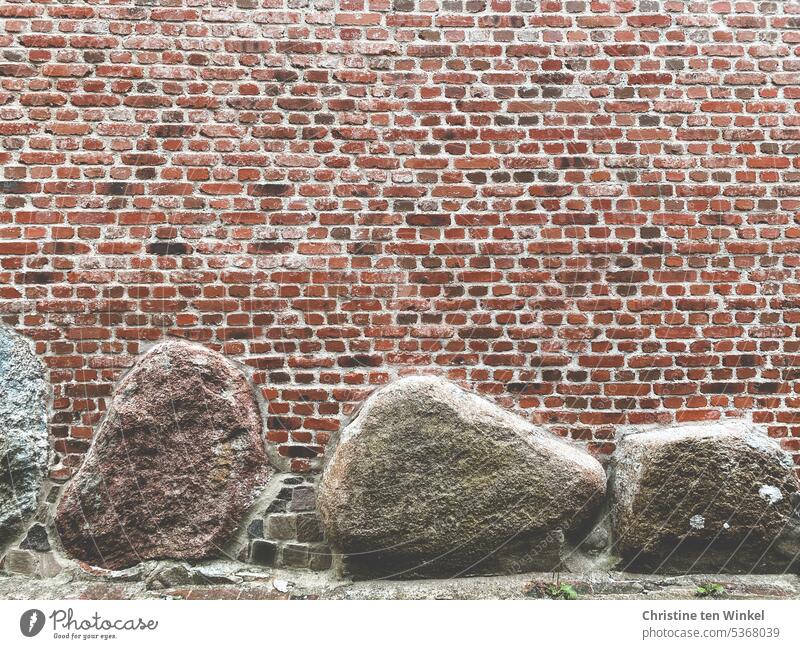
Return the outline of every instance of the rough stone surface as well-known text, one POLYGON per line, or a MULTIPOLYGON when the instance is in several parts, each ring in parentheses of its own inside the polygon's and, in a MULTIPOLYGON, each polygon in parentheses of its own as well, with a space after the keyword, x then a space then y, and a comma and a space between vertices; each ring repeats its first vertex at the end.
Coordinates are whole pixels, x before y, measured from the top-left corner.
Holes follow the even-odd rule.
POLYGON ((3 559, 1 568, 5 573, 13 575, 24 575, 29 578, 45 579, 57 576, 62 571, 62 567, 54 555, 49 552, 38 552, 16 549, 10 549, 3 559))
POLYGON ((594 516, 605 492, 605 474, 599 463, 588 454, 511 413, 444 380, 431 377, 411 377, 397 381, 372 395, 345 431, 323 477, 319 497, 319 509, 328 538, 347 558, 347 569, 358 575, 431 576, 550 569, 558 566, 562 533, 574 537, 594 516))
POLYGON ((793 505, 798 487, 791 458, 776 442, 745 422, 731 422, 685 426, 627 435, 619 445, 614 457, 611 485, 614 548, 623 558, 622 567, 654 572, 769 572, 789 569, 800 545, 790 540, 798 527, 793 505))
POLYGON ((147 559, 166 558, 194 560, 218 555, 267 478, 268 470, 259 409, 248 382, 240 370, 218 353, 188 343, 172 341, 155 346, 120 383, 85 463, 66 490, 57 508, 56 525, 65 549, 73 557, 103 568, 118 569, 147 559))
POLYGON ((20 545, 20 549, 32 550, 39 552, 47 552, 51 550, 49 539, 46 528, 41 524, 37 523, 30 528, 20 545))
POLYGON ((26 521, 35 511, 41 482, 46 470, 48 455, 47 420, 48 389, 43 365, 33 352, 29 340, 7 328, 0 328, 0 553, 23 532, 26 521))
POLYGON ((252 542, 251 549, 250 561, 257 564, 266 565, 273 565, 274 563, 278 547, 274 542, 261 539, 257 539, 252 542))

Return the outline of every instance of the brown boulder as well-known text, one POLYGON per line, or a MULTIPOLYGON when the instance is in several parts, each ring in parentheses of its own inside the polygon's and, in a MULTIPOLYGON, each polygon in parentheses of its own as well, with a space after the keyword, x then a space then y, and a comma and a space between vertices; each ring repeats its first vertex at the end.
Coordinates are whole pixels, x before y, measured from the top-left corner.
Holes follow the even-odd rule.
POLYGON ((453 576, 463 574, 509 573, 559 568, 564 544, 582 537, 581 533, 596 516, 604 495, 606 478, 601 465, 586 452, 490 402, 439 378, 421 376, 404 378, 372 394, 354 420, 344 430, 339 444, 325 471, 319 495, 319 509, 328 539, 345 556, 345 569, 360 577, 453 576))
POLYGON ((58 505, 55 523, 66 553, 80 560, 103 568, 118 569, 146 560, 163 558, 197 560, 218 555, 265 482, 269 472, 262 432, 262 418, 254 395, 243 373, 220 354, 196 345, 171 340, 152 348, 122 380, 83 465, 66 489, 58 505))
POLYGON ((794 510, 798 486, 791 457, 776 442, 745 422, 729 421, 718 423, 683 426, 626 435, 620 442, 614 456, 611 484, 614 549, 624 559, 618 568, 650 572, 761 572, 781 572, 790 569, 800 550, 797 540, 798 522, 794 510))

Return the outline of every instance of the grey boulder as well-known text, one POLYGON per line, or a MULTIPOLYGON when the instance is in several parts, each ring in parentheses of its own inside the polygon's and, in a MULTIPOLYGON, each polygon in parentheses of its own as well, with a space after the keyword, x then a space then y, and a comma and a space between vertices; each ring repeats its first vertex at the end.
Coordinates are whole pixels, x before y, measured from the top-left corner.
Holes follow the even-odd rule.
POLYGON ((443 379, 422 376, 401 379, 372 394, 346 429, 322 477, 318 505, 327 538, 345 558, 344 569, 355 576, 409 577, 522 572, 535 569, 550 570, 560 566, 564 541, 578 536, 595 517, 605 493, 605 474, 600 464, 586 452, 479 397, 443 379))
POLYGON ((798 528, 794 508, 798 486, 791 457, 774 441, 746 422, 729 421, 720 423, 683 426, 626 435, 619 443, 613 458, 611 485, 613 534, 613 549, 623 560, 619 569, 669 573, 704 572, 781 572, 791 568, 800 547, 795 540, 798 528))
POLYGON ((32 351, 31 344, 26 338, 6 328, 0 328, 0 553, 24 531, 26 523, 36 509, 40 486, 46 471, 48 455, 47 415, 48 387, 45 376, 45 370, 41 362, 32 351))

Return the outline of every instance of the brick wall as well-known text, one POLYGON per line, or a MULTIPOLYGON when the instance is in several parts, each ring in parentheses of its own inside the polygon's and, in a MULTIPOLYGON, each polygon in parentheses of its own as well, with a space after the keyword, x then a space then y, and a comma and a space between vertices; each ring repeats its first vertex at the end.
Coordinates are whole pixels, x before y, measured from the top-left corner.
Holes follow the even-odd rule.
POLYGON ((349 411, 374 387, 406 372, 438 372, 606 453, 621 426, 750 416, 799 452, 799 432, 800 215, 800 4, 791 2, 468 0, 147 0, 112 2, 3 2, 0 6, 0 318, 35 339, 55 386, 52 425, 58 456, 52 476, 64 479, 77 467, 119 377, 147 345, 169 335, 197 340, 247 364, 269 404, 269 437, 293 471, 312 472, 349 411))

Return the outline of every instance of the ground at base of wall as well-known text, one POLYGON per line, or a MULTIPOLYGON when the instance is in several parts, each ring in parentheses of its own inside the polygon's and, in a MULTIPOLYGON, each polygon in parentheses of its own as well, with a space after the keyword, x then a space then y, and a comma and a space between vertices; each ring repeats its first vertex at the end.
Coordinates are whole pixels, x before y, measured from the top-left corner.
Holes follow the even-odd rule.
MULTIPOLYGON (((274 570, 254 573, 239 572, 236 583, 211 583, 217 578, 208 576, 205 583, 175 583, 167 586, 160 582, 148 581, 126 582, 68 577, 37 579, 0 575, 0 599, 13 600, 83 599, 88 600, 151 599, 199 599, 212 600, 235 599, 348 599, 352 600, 397 599, 543 599, 554 594, 555 575, 548 573, 532 573, 510 576, 457 578, 453 579, 393 581, 381 580, 356 582, 331 580, 331 576, 297 571, 274 570)), ((716 583, 725 590, 719 594, 719 599, 800 599, 800 575, 707 575, 667 576, 604 572, 587 574, 560 574, 560 584, 573 587, 578 599, 618 599, 645 600, 694 599, 701 596, 700 586, 716 583)), ((173 568, 173 578, 178 582, 180 571, 173 568)), ((198 581, 196 576, 184 581, 198 581)))

